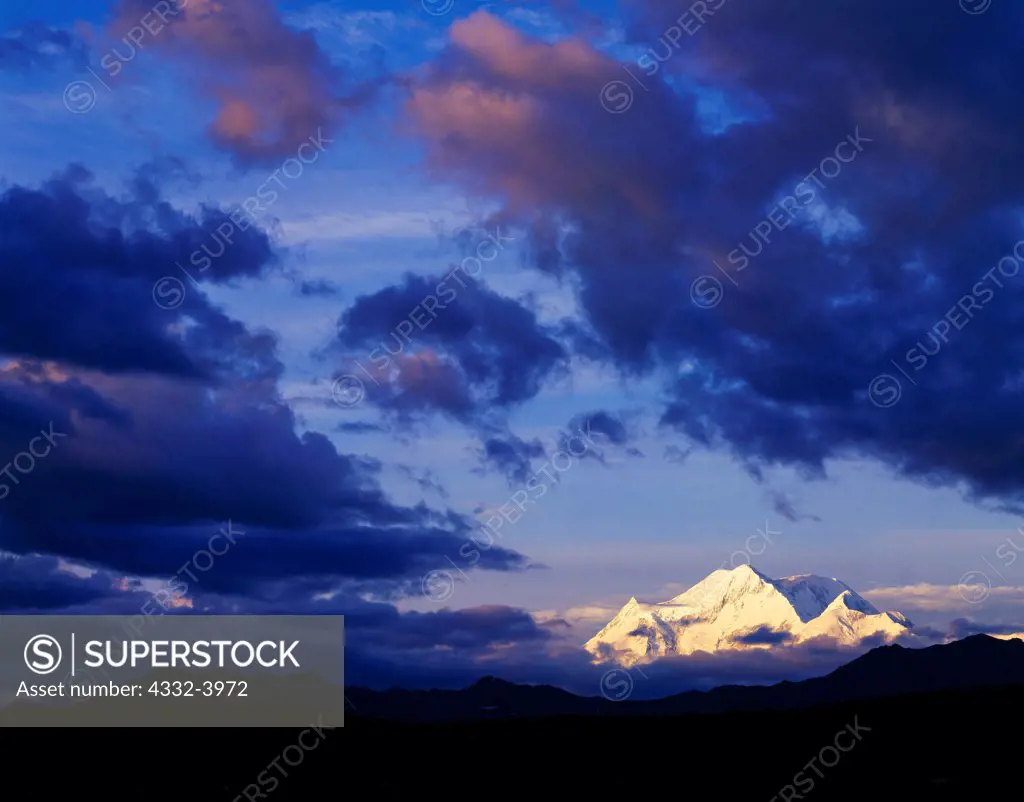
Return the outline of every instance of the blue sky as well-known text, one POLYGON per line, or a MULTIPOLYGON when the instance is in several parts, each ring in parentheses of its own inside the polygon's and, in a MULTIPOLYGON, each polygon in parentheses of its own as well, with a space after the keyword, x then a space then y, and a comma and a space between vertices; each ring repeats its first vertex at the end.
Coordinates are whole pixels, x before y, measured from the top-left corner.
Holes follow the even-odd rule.
MULTIPOLYGON (((263 402, 291 411, 296 437, 320 432, 352 466, 368 465, 395 510, 446 509, 468 523, 505 503, 544 460, 529 460, 517 475, 478 454, 485 439, 555 442, 585 416, 606 411, 623 429, 601 440, 601 459, 579 459, 517 523, 504 525, 499 545, 524 557, 519 570, 471 570, 459 556, 462 531, 376 584, 338 563, 325 596, 339 606, 392 605, 397 614, 503 607, 567 618, 585 640, 627 598, 666 599, 730 560, 760 527, 779 534, 753 564, 772 577, 811 572, 838 577, 884 606, 936 627, 966 616, 985 626, 1019 626, 1024 567, 1000 563, 994 552, 1021 524, 1012 443, 986 467, 964 442, 1007 439, 964 413, 989 408, 1013 431, 1013 395, 996 369, 975 375, 986 337, 1013 326, 1012 301, 944 343, 923 386, 904 384, 895 409, 827 398, 856 367, 852 383, 865 390, 875 373, 894 372, 883 352, 919 340, 1012 242, 1021 185, 980 164, 975 195, 954 192, 964 168, 944 137, 990 135, 999 150, 1018 122, 999 117, 997 89, 975 102, 960 85, 944 94, 895 54, 844 41, 837 57, 843 69, 876 57, 880 83, 843 93, 816 122, 804 108, 823 91, 814 78, 795 79, 791 97, 757 72, 771 45, 729 62, 745 25, 727 5, 681 45, 625 114, 604 114, 599 106, 603 69, 632 69, 668 24, 664 4, 650 1, 636 14, 613 3, 568 5, 455 2, 445 14, 439 4, 268 3, 267 30, 313 33, 318 61, 295 68, 313 86, 324 75, 331 103, 301 111, 322 116, 330 143, 293 178, 261 219, 277 267, 242 265, 182 286, 201 311, 146 310, 146 319, 175 337, 192 325, 213 343, 223 315, 251 333, 269 331, 281 369, 263 402), (444 318, 405 348, 401 398, 370 388, 360 404, 336 404, 331 383, 366 366, 417 297, 405 277, 443 277, 497 229, 514 238, 480 273, 478 327, 449 341, 444 318), (714 309, 701 308, 686 297, 690 281, 735 247, 817 161, 818 143, 842 141, 849 117, 880 141, 848 164, 790 232, 779 231, 714 309), (903 240, 881 227, 895 209, 877 200, 887 192, 923 216, 931 201, 938 219, 959 210, 955 234, 932 240, 915 216, 903 240), (917 248, 938 289, 929 292, 884 274, 917 248), (435 357, 483 377, 450 404, 435 357), (979 605, 965 601, 957 582, 977 569, 1003 590, 979 605), (436 568, 456 579, 442 606, 419 591, 420 577, 436 568), (581 71, 594 69, 593 119, 579 111, 581 71), (556 268, 540 258, 551 231, 567 239, 556 268), (536 354, 555 330, 563 352, 554 367, 536 354), (489 91, 492 113, 509 115, 502 126, 470 104, 489 91), (460 85, 478 82, 467 106, 449 100, 460 85), (551 45, 543 70, 523 55, 551 45), (379 428, 354 434, 354 422, 379 428), (760 158, 736 156, 764 146, 760 158)), ((226 95, 245 92, 217 71, 253 82, 245 102, 269 115, 293 113, 289 100, 260 95, 260 57, 233 54, 182 27, 181 40, 150 35, 107 88, 101 61, 146 3, 5 4, 0 26, 36 54, 30 65, 11 56, 0 62, 0 90, 8 122, 0 139, 4 187, 38 188, 70 164, 84 165, 96 179, 83 197, 142 204, 131 183, 142 165, 152 165, 161 200, 198 221, 202 204, 230 211, 255 194, 300 142, 289 129, 256 155, 256 137, 225 143, 209 133, 226 95), (72 114, 61 93, 74 81, 87 81, 96 93, 94 108, 72 114), (59 47, 29 35, 35 25, 65 37, 59 47)), ((128 393, 101 360, 88 364, 0 341, 0 351, 20 367, 39 358, 112 398, 128 393)), ((985 47, 1001 46, 995 16, 973 19, 955 10, 941 30, 959 26, 964 58, 983 72, 985 47)), ((10 553, 60 557, 100 570, 152 579, 123 561, 66 554, 26 534, 0 543, 10 553)), ((214 506, 187 521, 154 517, 151 526, 202 527, 214 506)), ((144 274, 183 278, 170 260, 144 274)), ((233 355, 231 376, 243 376, 248 355, 233 355)), ((782 21, 760 36, 788 42, 782 21)), ((813 13, 793 26, 826 25, 813 13)), ((253 528, 278 524, 254 513, 253 528)), ((322 586, 294 600, 307 606, 322 586)), ((252 590, 259 603, 285 603, 252 590)), ((302 51, 281 46, 282 61, 302 51)))

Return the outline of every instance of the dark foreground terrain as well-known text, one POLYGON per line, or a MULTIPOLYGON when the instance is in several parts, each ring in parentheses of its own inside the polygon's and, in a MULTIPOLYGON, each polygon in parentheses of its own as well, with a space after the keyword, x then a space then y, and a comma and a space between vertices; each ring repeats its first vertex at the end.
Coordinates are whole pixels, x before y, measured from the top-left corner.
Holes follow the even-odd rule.
POLYGON ((632 799, 667 793, 674 799, 769 800, 773 799, 989 800, 1019 796, 1024 689, 1019 687, 925 695, 798 711, 657 717, 569 718, 500 721, 463 724, 405 724, 368 721, 353 714, 345 728, 327 732, 312 750, 299 754, 293 748, 290 767, 279 756, 298 740, 298 730, 5 730, 5 781, 10 788, 33 788, 40 799, 77 798, 99 794, 134 799, 217 800, 250 799, 478 799, 490 797, 632 799), (842 735, 835 751, 836 734, 857 727, 860 738, 842 735), (287 777, 271 766, 275 758, 287 777))
POLYGON ((708 694, 683 694, 656 702, 620 703, 574 697, 561 691, 489 681, 456 692, 371 692, 353 688, 345 727, 337 730, 127 729, 4 729, 2 758, 7 786, 30 788, 41 799, 103 794, 147 800, 322 800, 355 796, 372 799, 521 797, 629 800, 659 794, 675 799, 772 800, 984 800, 1020 796, 1024 711, 1024 644, 979 637, 928 650, 878 649, 823 678, 756 689, 719 689, 708 694), (436 720, 447 704, 467 721, 436 720))

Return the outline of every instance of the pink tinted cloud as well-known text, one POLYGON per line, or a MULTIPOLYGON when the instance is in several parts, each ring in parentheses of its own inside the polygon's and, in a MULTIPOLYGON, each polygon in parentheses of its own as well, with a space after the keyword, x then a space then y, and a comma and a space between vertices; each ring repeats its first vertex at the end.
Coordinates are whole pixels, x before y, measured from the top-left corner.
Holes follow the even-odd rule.
POLYGON ((413 86, 406 110, 417 134, 426 141, 431 168, 446 177, 456 176, 475 192, 503 197, 511 213, 547 212, 598 206, 626 208, 657 220, 667 207, 666 165, 653 160, 650 154, 684 147, 689 134, 685 115, 671 115, 659 88, 651 89, 651 97, 637 97, 640 116, 648 112, 650 125, 639 127, 605 111, 600 104, 601 89, 611 81, 629 79, 621 65, 578 38, 552 43, 534 41, 482 10, 452 25, 448 57, 441 59, 413 86))
POLYGON ((328 59, 309 32, 298 32, 286 26, 269 0, 184 0, 155 4, 171 8, 158 16, 152 0, 121 0, 107 33, 118 40, 117 52, 126 55, 134 40, 140 50, 152 49, 177 62, 190 72, 190 81, 218 102, 217 114, 206 130, 216 146, 230 153, 241 164, 267 163, 292 155, 300 144, 321 130, 329 136, 338 102, 332 91, 333 72, 328 59))
POLYGON ((551 44, 530 40, 485 11, 479 11, 453 24, 450 33, 451 42, 503 76, 528 83, 546 84, 555 87, 561 86, 573 76, 586 78, 600 73, 611 62, 584 42, 576 39, 569 39, 551 44))

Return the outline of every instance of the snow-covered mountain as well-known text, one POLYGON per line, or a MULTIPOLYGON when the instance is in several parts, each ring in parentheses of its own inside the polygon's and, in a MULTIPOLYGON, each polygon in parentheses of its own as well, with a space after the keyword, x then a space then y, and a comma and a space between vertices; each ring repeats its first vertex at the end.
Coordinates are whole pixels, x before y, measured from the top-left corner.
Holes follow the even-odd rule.
POLYGON ((717 570, 676 598, 661 603, 643 604, 632 597, 613 619, 583 647, 599 662, 609 661, 627 666, 651 661, 667 655, 763 648, 801 643, 817 638, 828 638, 843 646, 856 646, 869 637, 889 642, 911 633, 912 623, 900 612, 882 612, 838 579, 805 574, 772 580, 747 564, 731 570, 717 570))

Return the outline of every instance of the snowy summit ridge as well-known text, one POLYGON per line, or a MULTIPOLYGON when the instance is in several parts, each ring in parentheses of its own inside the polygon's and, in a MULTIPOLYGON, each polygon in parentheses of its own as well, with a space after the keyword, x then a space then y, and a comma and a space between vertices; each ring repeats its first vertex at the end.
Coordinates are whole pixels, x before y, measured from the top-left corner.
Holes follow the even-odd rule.
POLYGON ((773 580, 746 564, 730 570, 717 570, 679 596, 656 604, 642 604, 632 597, 616 616, 583 647, 594 656, 596 662, 611 661, 628 666, 675 654, 682 655, 701 651, 710 653, 795 644, 818 638, 828 638, 843 646, 856 646, 870 637, 889 642, 911 633, 912 623, 898 611, 881 612, 839 579, 804 574, 773 580))

